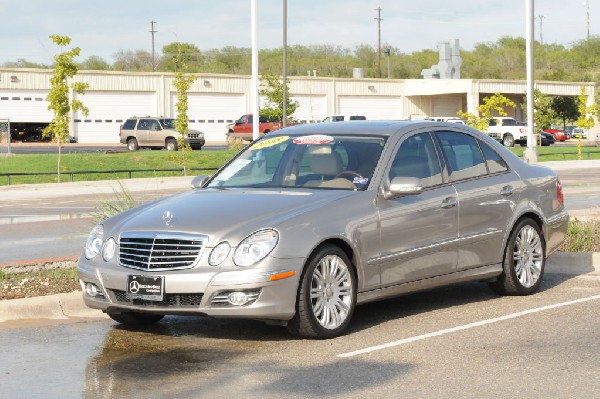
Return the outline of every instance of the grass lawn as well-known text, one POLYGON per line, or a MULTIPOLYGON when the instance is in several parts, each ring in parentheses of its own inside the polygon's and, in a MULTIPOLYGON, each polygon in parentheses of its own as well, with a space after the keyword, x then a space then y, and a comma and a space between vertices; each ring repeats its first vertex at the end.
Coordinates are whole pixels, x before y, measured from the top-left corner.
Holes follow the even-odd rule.
MULTIPOLYGON (((182 163, 180 159, 182 152, 156 151, 135 151, 137 152, 62 154, 61 158, 61 173, 80 171, 140 170, 149 169, 182 169, 182 163)), ((20 172, 37 173, 53 173, 49 175, 27 176, 11 176, 11 185, 18 184, 45 183, 57 182, 57 154, 18 154, 11 156, 0 157, 0 173, 16 173, 20 172)), ((217 168, 222 165, 237 152, 233 149, 228 150, 192 151, 187 153, 187 168, 217 168)), ((107 173, 91 174, 74 175, 74 181, 91 180, 124 179, 129 177, 128 173, 107 173)), ((141 172, 133 173, 131 177, 148 177, 177 176, 181 175, 181 171, 172 171, 168 172, 141 172)), ((8 179, 4 176, 0 176, 0 185, 7 185, 8 179)), ((69 181, 71 177, 65 174, 61 176, 61 181, 69 181)), ((197 171, 193 171, 187 174, 195 175, 203 173, 197 171)))
MULTIPOLYGON (((572 160, 578 160, 578 147, 574 146, 548 146, 546 147, 537 147, 538 161, 540 162, 549 161, 572 160)), ((600 147, 596 146, 581 146, 581 159, 600 159, 600 147)), ((510 149, 517 155, 521 157, 526 149, 526 147, 520 147, 516 146, 510 149)))

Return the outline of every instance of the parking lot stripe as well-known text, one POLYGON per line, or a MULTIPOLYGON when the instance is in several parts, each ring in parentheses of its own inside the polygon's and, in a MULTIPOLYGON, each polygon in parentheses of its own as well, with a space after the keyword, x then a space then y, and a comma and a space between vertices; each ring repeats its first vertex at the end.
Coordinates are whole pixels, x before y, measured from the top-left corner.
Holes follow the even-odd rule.
POLYGON ((496 318, 488 319, 459 326, 403 339, 354 351, 340 354, 336 357, 346 358, 386 349, 422 340, 482 326, 498 322, 512 319, 535 313, 558 308, 577 304, 600 299, 600 295, 594 295, 592 296, 570 301, 558 303, 537 308, 530 309, 502 316, 496 318))

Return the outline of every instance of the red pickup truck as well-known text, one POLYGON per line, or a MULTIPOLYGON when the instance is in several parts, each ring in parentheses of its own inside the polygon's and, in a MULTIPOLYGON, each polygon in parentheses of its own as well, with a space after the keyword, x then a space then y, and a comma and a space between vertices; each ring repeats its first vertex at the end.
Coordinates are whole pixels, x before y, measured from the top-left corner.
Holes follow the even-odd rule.
MULTIPOLYGON (((227 140, 229 143, 242 140, 247 141, 251 141, 253 138, 253 114, 247 114, 242 116, 233 123, 227 126, 227 140)), ((259 137, 263 136, 263 135, 280 128, 281 124, 278 122, 269 121, 267 117, 263 116, 260 116, 259 121, 259 137)))

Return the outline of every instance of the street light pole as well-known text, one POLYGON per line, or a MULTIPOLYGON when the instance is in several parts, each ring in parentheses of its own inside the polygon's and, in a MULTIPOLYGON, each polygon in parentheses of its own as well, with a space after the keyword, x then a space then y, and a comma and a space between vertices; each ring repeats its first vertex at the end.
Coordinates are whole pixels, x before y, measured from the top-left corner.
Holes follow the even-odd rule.
POLYGON ((251 0, 251 25, 252 47, 252 77, 251 88, 253 103, 253 122, 252 127, 253 134, 252 136, 255 141, 259 136, 259 106, 258 83, 258 59, 257 40, 256 25, 257 21, 256 8, 256 0, 251 0))
POLYGON ((282 69, 283 91, 282 119, 282 127, 286 127, 287 119, 287 0, 283 0, 283 65, 282 69))

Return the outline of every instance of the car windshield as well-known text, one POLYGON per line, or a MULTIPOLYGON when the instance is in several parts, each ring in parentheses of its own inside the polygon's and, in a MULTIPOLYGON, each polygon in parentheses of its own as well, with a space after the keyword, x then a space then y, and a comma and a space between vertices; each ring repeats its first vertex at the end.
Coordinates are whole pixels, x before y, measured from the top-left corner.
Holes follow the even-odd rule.
POLYGON ((175 127, 174 122, 175 124, 175 119, 160 119, 160 122, 164 129, 174 129, 175 127))
POLYGON ((278 136, 268 135, 249 146, 217 174, 207 186, 214 188, 243 188, 247 187, 258 188, 264 187, 275 188, 283 188, 306 187, 324 189, 366 190, 380 158, 386 139, 380 136, 339 135, 278 136))

